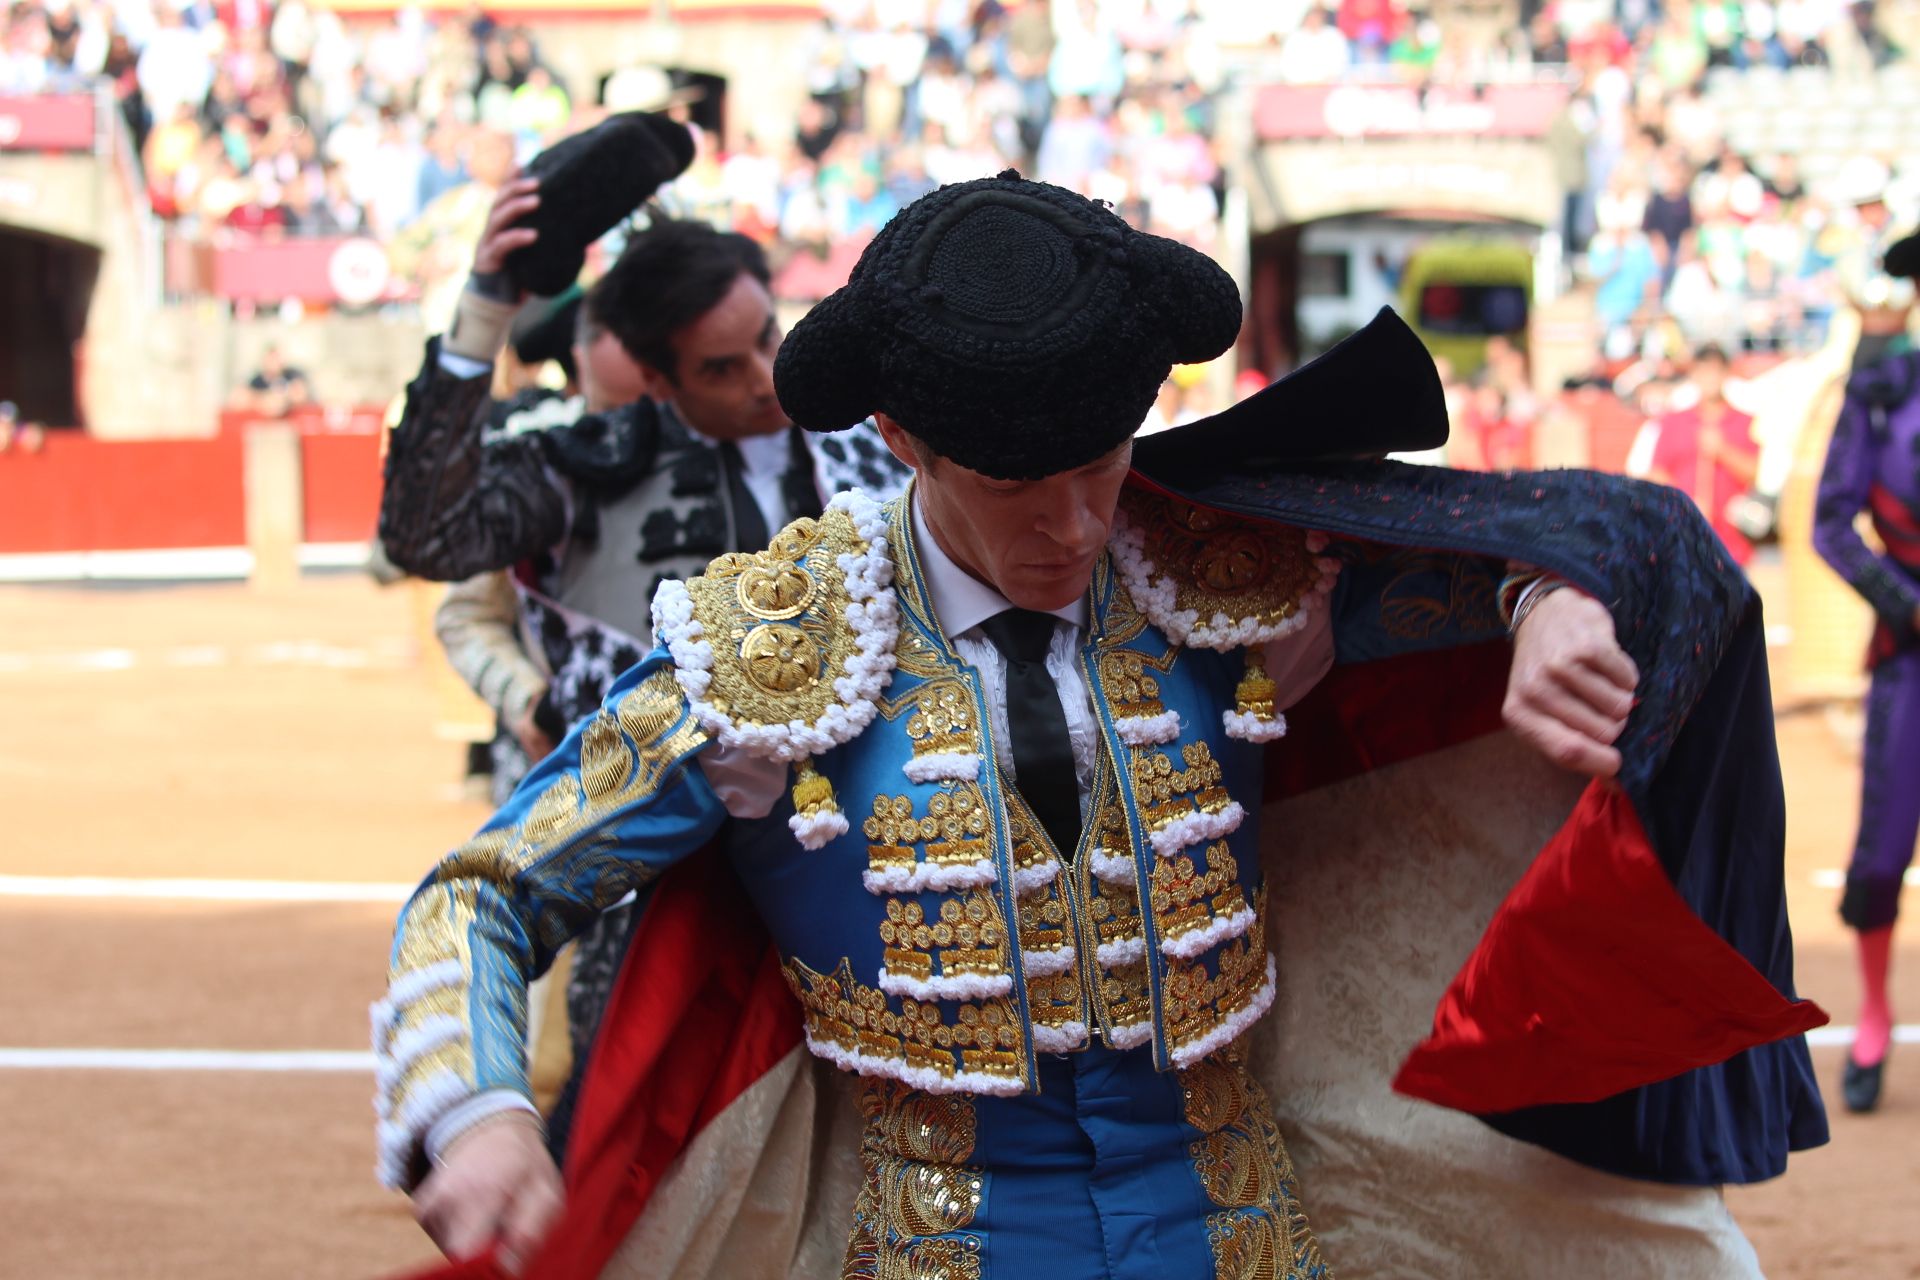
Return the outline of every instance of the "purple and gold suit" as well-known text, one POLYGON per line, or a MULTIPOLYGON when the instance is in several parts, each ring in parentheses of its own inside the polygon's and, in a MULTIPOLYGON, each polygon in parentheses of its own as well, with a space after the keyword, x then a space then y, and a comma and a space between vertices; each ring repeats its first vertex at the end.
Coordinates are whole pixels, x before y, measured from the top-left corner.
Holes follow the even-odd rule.
POLYGON ((1870 656, 1872 674, 1863 765, 1863 789, 1860 824, 1841 909, 1844 921, 1866 932, 1891 925, 1897 916, 1899 891, 1920 831, 1920 635, 1915 628, 1916 610, 1920 610, 1920 355, 1908 354, 1885 361, 1853 377, 1834 433, 1819 488, 1814 536, 1815 548, 1872 606, 1879 617, 1870 656), (1875 555, 1855 529, 1856 516, 1865 509, 1886 552, 1875 555))

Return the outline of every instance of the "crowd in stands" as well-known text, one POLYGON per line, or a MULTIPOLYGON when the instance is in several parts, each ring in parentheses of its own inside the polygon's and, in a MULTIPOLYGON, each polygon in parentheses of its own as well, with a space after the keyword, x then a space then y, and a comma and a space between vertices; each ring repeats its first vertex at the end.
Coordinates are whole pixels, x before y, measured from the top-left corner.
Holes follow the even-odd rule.
MULTIPOLYGON (((1920 212, 1920 178, 1909 157, 1856 155, 1840 172, 1804 177, 1794 152, 1734 146, 1709 90, 1714 79, 1820 68, 1867 82, 1920 42, 1899 27, 1905 8, 1864 0, 1522 0, 1518 25, 1439 23, 1422 0, 830 0, 798 49, 808 91, 787 117, 737 122, 731 139, 700 132, 696 161, 666 197, 681 212, 709 218, 767 242, 776 262, 840 260, 924 191, 1008 166, 1107 200, 1133 223, 1211 250, 1218 242, 1227 163, 1217 114, 1233 74, 1268 82, 1429 84, 1561 76, 1574 93, 1547 131, 1548 154, 1568 197, 1558 233, 1566 278, 1592 287, 1602 346, 1589 379, 1649 418, 1667 412, 1693 349, 1715 343, 1740 360, 1817 344, 1878 246, 1920 212)), ((494 184, 552 138, 591 121, 618 80, 571 84, 543 60, 533 34, 472 11, 431 17, 404 8, 388 23, 347 27, 333 11, 292 0, 16 0, 0 33, 0 96, 110 84, 140 147, 154 211, 191 235, 223 228, 267 234, 369 234, 390 245, 402 273, 456 287, 494 184)), ((1500 344, 1471 380, 1449 380, 1462 458, 1487 466, 1526 465, 1537 402, 1522 352, 1500 344)), ((1190 417, 1211 388, 1181 386, 1160 409, 1164 422, 1190 417)), ((697 91, 670 100, 684 118, 697 91)))

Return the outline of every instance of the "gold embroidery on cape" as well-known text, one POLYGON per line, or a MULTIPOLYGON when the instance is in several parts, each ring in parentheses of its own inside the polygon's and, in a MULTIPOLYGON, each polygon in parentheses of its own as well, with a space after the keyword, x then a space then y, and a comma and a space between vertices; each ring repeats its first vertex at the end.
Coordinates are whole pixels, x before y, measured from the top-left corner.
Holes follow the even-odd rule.
POLYGON ((844 958, 832 974, 820 974, 794 958, 783 962, 783 974, 802 1007, 813 1040, 889 1062, 931 1067, 949 1078, 961 1071, 976 1072, 1012 1079, 1024 1078, 1023 1039, 1013 1001, 1004 997, 943 1004, 900 998, 895 1005, 884 992, 854 979, 849 961, 844 958), (953 1021, 946 1021, 943 1008, 951 1010, 953 1021))
POLYGON ((1331 1280, 1297 1193, 1298 1180, 1264 1089, 1246 1070, 1244 1048, 1235 1044, 1180 1072, 1187 1122, 1204 1135, 1188 1148, 1198 1175, 1210 1199, 1224 1210, 1207 1218, 1217 1280, 1331 1280))
POLYGON ((973 1100, 965 1095, 933 1095, 887 1080, 866 1081, 859 1102, 866 1124, 860 1145, 864 1176, 855 1211, 842 1280, 976 1280, 981 1274, 978 1237, 954 1235, 972 1224, 982 1200, 985 1183, 983 1171, 966 1163, 974 1152, 977 1124, 973 1100))
POLYGON ((1248 521, 1144 490, 1129 489, 1121 497, 1126 517, 1145 533, 1144 553, 1154 566, 1154 578, 1171 577, 1175 590, 1174 612, 1193 611, 1204 624, 1220 614, 1231 620, 1254 619, 1264 625, 1275 625, 1291 617, 1320 580, 1315 555, 1308 550, 1305 530, 1248 521))
POLYGON ((1097 562, 1090 596, 1095 602, 1105 599, 1107 603, 1098 620, 1101 645, 1108 648, 1127 644, 1144 631, 1149 623, 1113 569, 1110 555, 1103 554, 1097 562))
POLYGON ((837 699, 834 680, 858 646, 845 612, 850 601, 837 557, 862 552, 866 546, 846 513, 832 510, 816 520, 804 517, 780 531, 765 551, 728 553, 713 560, 704 574, 686 582, 695 615, 713 652, 712 681, 708 697, 715 708, 738 724, 815 723, 837 699))

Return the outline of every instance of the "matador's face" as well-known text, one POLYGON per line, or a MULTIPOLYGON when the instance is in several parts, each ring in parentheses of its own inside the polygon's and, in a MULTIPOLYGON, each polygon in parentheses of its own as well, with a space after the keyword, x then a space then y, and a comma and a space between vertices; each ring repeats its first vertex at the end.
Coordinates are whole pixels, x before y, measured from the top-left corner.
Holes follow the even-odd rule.
POLYGON ((1086 465, 1037 480, 1013 481, 995 479, 933 454, 884 414, 877 419, 890 446, 916 473, 915 494, 927 526, 953 560, 1018 607, 1046 612, 1069 605, 1088 591, 1095 563, 1109 536, 1132 457, 1132 440, 1086 465))

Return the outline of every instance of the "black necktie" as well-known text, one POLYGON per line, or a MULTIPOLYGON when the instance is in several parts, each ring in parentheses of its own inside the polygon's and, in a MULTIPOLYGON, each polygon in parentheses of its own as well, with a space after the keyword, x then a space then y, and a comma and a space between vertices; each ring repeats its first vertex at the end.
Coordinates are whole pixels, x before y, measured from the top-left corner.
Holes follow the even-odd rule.
POLYGON ((1052 615, 1016 608, 1006 610, 983 623, 981 629, 1007 660, 1006 688, 1007 716, 1019 792, 1047 832, 1061 856, 1071 858, 1078 843, 1081 827, 1078 785, 1069 733, 1055 680, 1046 670, 1045 660, 1057 621, 1052 615))
POLYGON ((770 540, 770 533, 764 515, 746 482, 744 461, 737 443, 723 440, 718 447, 732 513, 735 537, 731 549, 750 552, 766 549, 770 540))

